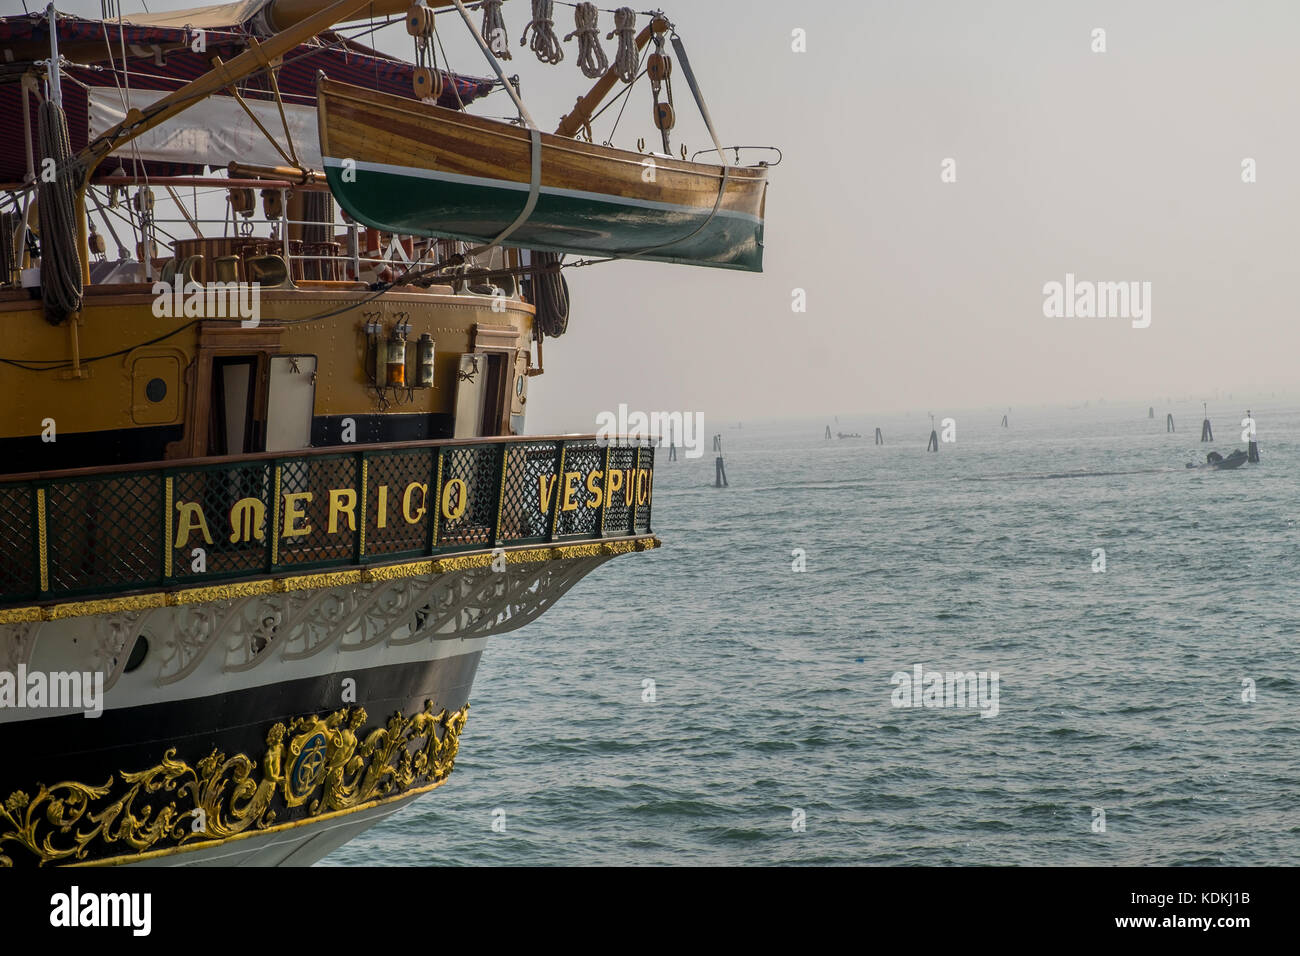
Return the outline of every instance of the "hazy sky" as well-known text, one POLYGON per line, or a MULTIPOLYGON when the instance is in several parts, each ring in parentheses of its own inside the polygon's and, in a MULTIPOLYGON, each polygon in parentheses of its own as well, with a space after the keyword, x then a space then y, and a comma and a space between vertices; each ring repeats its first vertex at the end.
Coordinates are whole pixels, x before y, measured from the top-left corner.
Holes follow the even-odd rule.
MULTIPOLYGON (((779 144, 786 160, 770 174, 763 276, 649 263, 616 263, 568 272, 574 302, 568 335, 546 344, 546 375, 531 382, 529 431, 593 430, 595 412, 625 402, 634 409, 704 411, 708 421, 1078 401, 1163 398, 1292 389, 1300 334, 1295 297, 1300 226, 1300 90, 1296 70, 1300 7, 1292 2, 925 2, 918 0, 807 3, 689 2, 666 10, 685 41, 723 143, 779 144), (1045 318, 1043 286, 1068 274, 1082 280, 1151 282, 1151 325, 1136 330, 1126 318, 1045 318), (806 290, 807 313, 790 310, 794 288, 806 290), (1242 183, 1242 160, 1255 160, 1257 182, 1242 183), (806 31, 806 53, 791 51, 794 29, 806 31), (955 159, 956 183, 940 181, 946 158, 955 159), (1096 28, 1105 29, 1106 53, 1092 52, 1096 28)), ((513 0, 503 7, 526 102, 539 123, 549 129, 590 84, 577 69, 574 43, 559 66, 543 66, 518 44, 530 5, 513 0)), ((438 20, 453 69, 487 76, 488 67, 454 12, 438 20)), ((623 147, 652 136, 649 89, 637 84, 614 141, 623 147)), ((710 146, 678 71, 674 149, 710 146)), ((411 42, 400 24, 382 32, 379 47, 409 57, 411 42)), ((500 92, 475 111, 504 116, 511 108, 500 92)), ((96 0, 76 0, 59 8, 98 16, 96 0)), ((572 29, 572 8, 556 5, 560 36, 572 29)))

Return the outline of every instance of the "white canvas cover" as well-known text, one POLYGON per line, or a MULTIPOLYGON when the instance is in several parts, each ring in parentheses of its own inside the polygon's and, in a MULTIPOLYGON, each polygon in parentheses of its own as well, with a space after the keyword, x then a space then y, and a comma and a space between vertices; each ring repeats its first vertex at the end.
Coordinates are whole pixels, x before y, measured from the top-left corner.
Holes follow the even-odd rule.
MULTIPOLYGON (((117 151, 121 155, 148 161, 198 163, 222 167, 233 160, 256 165, 284 165, 285 161, 234 98, 226 95, 214 95, 138 137, 117 151)), ((314 107, 286 103, 285 112, 294 145, 301 165, 320 170, 322 163, 317 127, 317 113, 314 107)), ((89 136, 93 139, 126 118, 121 95, 117 89, 91 88, 87 91, 89 136)), ((275 102, 245 100, 263 125, 284 145, 283 125, 275 102)), ((141 110, 167 94, 156 91, 131 91, 128 104, 141 110)))
MULTIPOLYGON (((174 11, 161 11, 150 13, 143 10, 125 15, 121 18, 124 23, 142 26, 181 28, 188 26, 195 28, 214 29, 240 24, 255 15, 267 0, 235 0, 228 3, 211 5, 174 11)), ((114 25, 119 21, 115 17, 104 21, 114 25)))

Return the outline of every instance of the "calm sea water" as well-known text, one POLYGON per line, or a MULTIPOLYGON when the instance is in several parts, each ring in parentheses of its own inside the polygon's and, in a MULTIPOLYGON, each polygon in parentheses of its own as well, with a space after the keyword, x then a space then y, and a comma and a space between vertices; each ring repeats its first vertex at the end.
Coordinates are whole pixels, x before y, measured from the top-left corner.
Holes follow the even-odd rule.
POLYGON ((1187 471, 1183 463, 1239 447, 1241 408, 1212 411, 1217 443, 1199 444, 1200 406, 1174 405, 1178 433, 1141 407, 1012 410, 1009 429, 999 427, 1001 409, 957 414, 957 441, 927 455, 928 418, 842 419, 832 429, 862 432, 863 440, 823 440, 825 421, 722 428, 731 488, 714 490, 712 455, 657 466, 654 523, 664 549, 607 562, 529 628, 492 641, 479 669, 456 769, 448 784, 325 859, 325 864, 1293 864, 1300 860, 1300 669, 1296 656, 1300 577, 1300 409, 1279 404, 1255 406, 1263 462, 1234 472, 1187 471), (937 671, 998 671, 1000 712, 987 720, 971 709, 895 708, 891 675, 918 665, 937 671), (793 550, 804 549, 807 571, 792 572, 793 550), (1106 551, 1106 572, 1093 573, 1095 548, 1106 551), (654 680, 655 702, 642 701, 645 680, 654 680), (888 444, 870 442, 878 423, 888 444), (1242 701, 1247 678, 1257 699, 1242 701))

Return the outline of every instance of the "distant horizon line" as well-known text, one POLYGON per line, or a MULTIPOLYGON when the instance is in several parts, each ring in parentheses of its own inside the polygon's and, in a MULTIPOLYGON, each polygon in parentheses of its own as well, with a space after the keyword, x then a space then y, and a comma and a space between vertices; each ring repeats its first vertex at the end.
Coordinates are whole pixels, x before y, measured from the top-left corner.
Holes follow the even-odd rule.
MULTIPOLYGON (((1210 417, 1244 413, 1248 408, 1265 407, 1275 401, 1294 401, 1300 404, 1300 391, 1264 390, 1247 399, 1227 398, 1212 399, 1183 397, 1155 404, 1149 400, 1097 398, 1073 403, 1059 402, 1026 402, 1019 405, 970 405, 957 407, 937 405, 924 409, 918 407, 906 408, 898 406, 868 410, 855 409, 823 413, 799 413, 787 415, 758 415, 747 418, 716 416, 703 409, 707 432, 733 429, 742 423, 815 423, 834 427, 836 416, 860 422, 867 422, 892 417, 926 416, 933 414, 937 422, 944 417, 974 413, 1015 414, 1017 410, 1048 409, 1071 411, 1098 407, 1143 409, 1154 408, 1158 419, 1163 420, 1167 414, 1174 413, 1176 421, 1194 406, 1199 417, 1202 402, 1209 402, 1208 413, 1210 417), (1229 409, 1224 403, 1231 403, 1234 409, 1229 409)), ((562 428, 559 433, 587 434, 580 429, 562 428)), ((596 424, 594 414, 589 431, 595 432, 596 424)), ((648 413, 653 409, 641 409, 648 413)))

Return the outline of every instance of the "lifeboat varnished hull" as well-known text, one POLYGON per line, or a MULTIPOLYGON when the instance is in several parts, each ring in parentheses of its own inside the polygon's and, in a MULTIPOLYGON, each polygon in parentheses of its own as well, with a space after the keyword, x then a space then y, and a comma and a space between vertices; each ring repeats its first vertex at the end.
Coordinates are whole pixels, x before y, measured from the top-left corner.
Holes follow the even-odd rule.
MULTIPOLYGON (((516 220, 529 198, 532 161, 530 132, 521 127, 322 79, 318 89, 321 145, 326 174, 335 197, 353 218, 376 229, 477 242, 491 242, 516 220)), ((533 213, 502 244, 576 255, 623 257, 761 272, 766 168, 719 166, 655 157, 543 134, 540 190, 533 213)))

